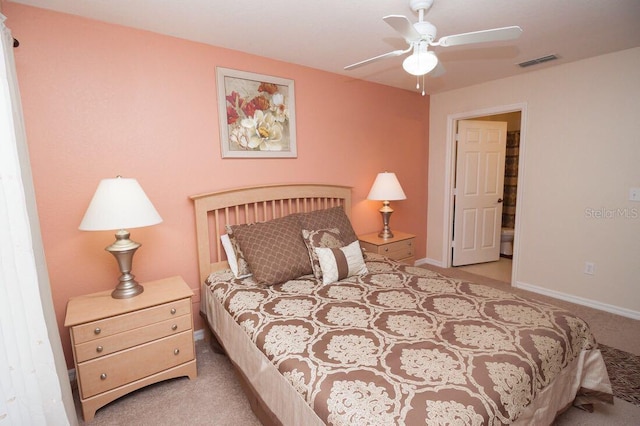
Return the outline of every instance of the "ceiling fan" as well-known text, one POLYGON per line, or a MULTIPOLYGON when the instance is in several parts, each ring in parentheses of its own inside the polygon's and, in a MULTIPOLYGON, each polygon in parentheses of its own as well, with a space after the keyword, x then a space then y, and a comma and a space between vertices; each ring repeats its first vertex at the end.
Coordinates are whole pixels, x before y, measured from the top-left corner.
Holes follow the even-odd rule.
POLYGON ((432 24, 424 20, 424 15, 433 4, 434 0, 409 0, 410 7, 414 12, 418 12, 418 22, 412 24, 407 17, 400 15, 387 15, 382 19, 404 37, 409 46, 406 50, 400 49, 367 59, 344 67, 345 70, 351 70, 367 64, 391 57, 399 56, 413 51, 414 52, 403 61, 403 69, 410 74, 423 78, 423 87, 422 93, 424 97, 424 76, 438 67, 441 74, 445 70, 439 63, 435 52, 427 50, 429 46, 438 47, 445 47, 486 42, 517 39, 523 31, 519 26, 511 26, 445 36, 436 41, 437 28, 432 24))

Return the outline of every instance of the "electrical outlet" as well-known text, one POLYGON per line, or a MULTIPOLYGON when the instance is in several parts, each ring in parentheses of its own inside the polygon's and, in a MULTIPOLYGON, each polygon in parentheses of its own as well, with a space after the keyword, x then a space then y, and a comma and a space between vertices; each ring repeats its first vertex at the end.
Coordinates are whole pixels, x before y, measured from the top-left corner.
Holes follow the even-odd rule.
POLYGON ((635 201, 640 202, 640 188, 636 187, 634 188, 630 188, 629 193, 629 200, 631 201, 635 201))
POLYGON ((595 263, 591 262, 585 262, 584 274, 590 275, 594 275, 595 273, 595 263))

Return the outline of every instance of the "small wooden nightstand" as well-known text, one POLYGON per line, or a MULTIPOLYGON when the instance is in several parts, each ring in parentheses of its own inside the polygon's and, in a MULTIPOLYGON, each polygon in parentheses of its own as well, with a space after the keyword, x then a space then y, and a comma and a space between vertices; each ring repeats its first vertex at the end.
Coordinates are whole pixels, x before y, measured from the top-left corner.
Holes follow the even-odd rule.
POLYGON ((383 255, 397 261, 413 265, 415 261, 414 249, 415 235, 393 230, 394 238, 384 239, 378 237, 378 232, 358 236, 362 248, 367 251, 383 255))
POLYGON ((193 379, 197 377, 197 373, 193 332, 192 301, 193 292, 180 276, 144 283, 144 293, 129 299, 112 299, 110 290, 70 299, 67 305, 65 326, 70 327, 77 381, 84 420, 88 421, 94 418, 96 410, 108 403, 132 391, 166 379, 183 376, 193 379))

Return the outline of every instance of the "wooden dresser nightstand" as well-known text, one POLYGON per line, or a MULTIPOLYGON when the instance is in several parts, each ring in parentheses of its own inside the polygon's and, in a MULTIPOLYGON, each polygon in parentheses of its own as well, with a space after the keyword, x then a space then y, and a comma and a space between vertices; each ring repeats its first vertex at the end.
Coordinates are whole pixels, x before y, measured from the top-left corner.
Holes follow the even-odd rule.
POLYGON ((180 276, 144 283, 144 293, 128 299, 113 299, 110 290, 70 299, 67 305, 65 324, 70 330, 79 394, 85 421, 93 420, 97 409, 132 391, 166 379, 183 376, 193 379, 197 376, 193 331, 192 300, 193 292, 180 276))
POLYGON ((358 236, 362 248, 369 252, 380 254, 397 261, 413 265, 415 261, 414 247, 415 239, 415 235, 393 230, 394 237, 387 239, 383 239, 378 236, 378 232, 358 236))

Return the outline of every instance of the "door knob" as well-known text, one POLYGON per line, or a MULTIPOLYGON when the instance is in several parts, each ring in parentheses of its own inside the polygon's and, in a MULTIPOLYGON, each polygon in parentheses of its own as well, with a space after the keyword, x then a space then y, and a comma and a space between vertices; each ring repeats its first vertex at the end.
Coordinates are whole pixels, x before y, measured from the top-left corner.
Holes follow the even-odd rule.
POLYGON ((503 198, 499 198, 497 201, 498 203, 502 203, 503 202, 503 198))

